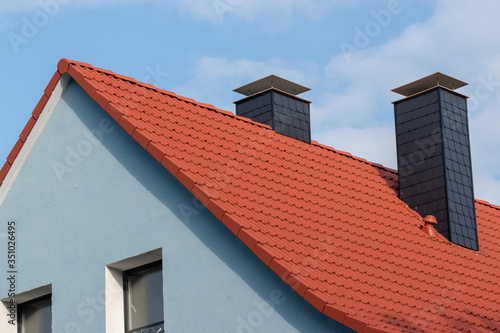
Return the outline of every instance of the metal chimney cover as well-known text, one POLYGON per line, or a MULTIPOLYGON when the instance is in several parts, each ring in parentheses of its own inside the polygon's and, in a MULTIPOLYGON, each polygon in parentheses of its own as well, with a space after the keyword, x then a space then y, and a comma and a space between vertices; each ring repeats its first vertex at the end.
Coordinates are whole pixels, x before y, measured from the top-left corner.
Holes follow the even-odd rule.
POLYGON ((271 75, 266 77, 245 85, 239 88, 232 90, 238 93, 248 96, 264 91, 271 88, 274 88, 293 95, 298 95, 305 92, 309 91, 311 89, 274 75, 271 75))
POLYGON ((439 72, 430 75, 397 88, 390 90, 396 93, 406 96, 411 96, 429 89, 435 87, 440 86, 452 90, 454 90, 462 87, 468 85, 468 84, 464 82, 439 72))

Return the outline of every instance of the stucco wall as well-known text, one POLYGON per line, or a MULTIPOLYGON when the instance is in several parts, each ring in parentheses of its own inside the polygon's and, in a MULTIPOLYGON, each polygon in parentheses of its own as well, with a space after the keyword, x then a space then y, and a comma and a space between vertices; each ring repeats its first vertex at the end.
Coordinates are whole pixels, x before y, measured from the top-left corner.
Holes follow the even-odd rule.
MULTIPOLYGON (((352 332, 347 328, 324 316, 302 299, 266 266, 214 216, 195 202, 192 195, 104 112, 73 80, 66 90, 0 209, 1 233, 6 234, 8 221, 15 220, 17 225, 17 293, 52 283, 53 332, 105 332, 104 292, 105 288, 105 265, 158 248, 163 250, 164 307, 166 332, 352 332)), ((8 281, 0 279, 0 298, 7 297, 8 281)), ((1 257, 6 258, 5 235, 1 240, 1 257)), ((0 264, 4 273, 8 270, 5 259, 0 264)))

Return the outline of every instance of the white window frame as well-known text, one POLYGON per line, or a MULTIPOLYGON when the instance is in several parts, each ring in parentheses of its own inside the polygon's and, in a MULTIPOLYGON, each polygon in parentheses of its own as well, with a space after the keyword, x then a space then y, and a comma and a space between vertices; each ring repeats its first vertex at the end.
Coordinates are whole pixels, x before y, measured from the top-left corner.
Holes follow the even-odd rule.
POLYGON ((160 248, 145 253, 110 264, 106 266, 105 271, 106 301, 106 333, 125 333, 125 315, 124 306, 125 302, 124 295, 123 272, 132 269, 162 260, 162 249, 160 248))
POLYGON ((5 333, 18 333, 19 312, 17 306, 17 305, 32 301, 42 297, 52 295, 52 285, 49 284, 45 286, 39 287, 16 295, 15 300, 16 307, 15 312, 16 316, 15 325, 10 324, 8 323, 10 311, 8 307, 10 303, 11 298, 9 297, 1 300, 2 304, 0 307, 0 318, 4 319, 0 321, 0 332, 5 333))

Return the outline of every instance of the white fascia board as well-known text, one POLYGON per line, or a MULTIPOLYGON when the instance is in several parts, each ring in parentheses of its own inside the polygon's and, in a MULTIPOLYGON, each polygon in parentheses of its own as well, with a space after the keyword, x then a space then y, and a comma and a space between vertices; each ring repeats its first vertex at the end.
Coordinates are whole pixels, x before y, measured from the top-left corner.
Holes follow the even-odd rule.
POLYGON ((48 121, 60 100, 63 93, 71 80, 71 76, 68 74, 64 74, 60 78, 39 117, 14 161, 5 178, 0 188, 0 206, 1 206, 28 157, 37 141, 44 129, 48 121))

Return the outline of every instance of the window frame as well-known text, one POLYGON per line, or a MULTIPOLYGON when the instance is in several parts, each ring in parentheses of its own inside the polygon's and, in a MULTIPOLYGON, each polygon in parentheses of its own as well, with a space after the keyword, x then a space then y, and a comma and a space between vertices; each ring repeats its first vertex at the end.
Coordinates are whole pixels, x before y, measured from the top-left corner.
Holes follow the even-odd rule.
POLYGON ((122 271, 123 283, 123 289, 124 321, 125 333, 139 333, 146 329, 157 326, 162 325, 164 330, 164 324, 165 322, 162 314, 162 321, 157 322, 133 329, 129 328, 129 281, 128 276, 136 274, 146 274, 150 272, 160 271, 162 275, 162 305, 163 303, 163 264, 161 259, 156 261, 143 265, 126 270, 122 271))
POLYGON ((27 308, 32 307, 46 303, 50 306, 50 313, 51 331, 52 333, 52 294, 47 294, 49 295, 44 295, 24 302, 17 305, 17 333, 23 333, 23 311, 27 308))

